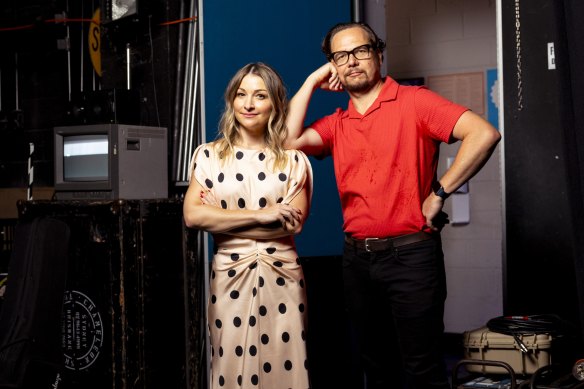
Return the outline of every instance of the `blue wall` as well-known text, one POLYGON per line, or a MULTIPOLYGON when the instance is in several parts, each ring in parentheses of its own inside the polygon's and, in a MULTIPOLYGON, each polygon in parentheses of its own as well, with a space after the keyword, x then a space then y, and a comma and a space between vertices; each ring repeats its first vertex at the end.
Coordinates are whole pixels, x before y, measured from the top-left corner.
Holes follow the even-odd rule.
MULTIPOLYGON (((298 0, 282 2, 263 0, 250 1, 232 0, 212 0, 203 2, 203 15, 205 90, 205 107, 207 140, 215 139, 217 123, 223 107, 222 96, 228 81, 236 71, 247 63, 261 61, 273 66, 284 79, 290 97, 298 90, 307 75, 326 61, 320 50, 321 40, 332 25, 350 20, 351 0, 298 0)), ((339 255, 342 251, 342 217, 331 158, 319 161, 311 157, 314 174, 314 195, 309 219, 303 231, 297 239, 298 250, 301 257, 339 255)), ((309 123, 319 117, 333 112, 336 107, 345 107, 349 98, 345 93, 316 91, 305 120, 309 123)))

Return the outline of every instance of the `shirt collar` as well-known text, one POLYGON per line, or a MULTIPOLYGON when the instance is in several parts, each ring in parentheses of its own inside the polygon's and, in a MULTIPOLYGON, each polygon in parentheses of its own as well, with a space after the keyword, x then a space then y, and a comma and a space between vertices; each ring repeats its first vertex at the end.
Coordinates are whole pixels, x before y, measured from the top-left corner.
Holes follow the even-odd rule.
POLYGON ((388 101, 395 100, 398 92, 399 84, 389 76, 382 78, 384 82, 381 90, 378 96, 365 113, 366 114, 362 115, 355 109, 351 100, 349 100, 347 111, 345 112, 345 116, 351 118, 359 118, 367 115, 373 111, 379 108, 382 102, 386 102, 388 101))

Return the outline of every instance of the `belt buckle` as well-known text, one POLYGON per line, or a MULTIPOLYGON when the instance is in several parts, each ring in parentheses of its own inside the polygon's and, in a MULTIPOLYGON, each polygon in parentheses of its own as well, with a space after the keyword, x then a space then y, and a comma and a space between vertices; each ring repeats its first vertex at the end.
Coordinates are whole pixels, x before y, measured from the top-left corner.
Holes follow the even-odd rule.
POLYGON ((367 252, 371 252, 374 251, 370 248, 369 243, 371 241, 376 241, 380 239, 378 238, 365 238, 364 241, 365 245, 365 249, 367 252))

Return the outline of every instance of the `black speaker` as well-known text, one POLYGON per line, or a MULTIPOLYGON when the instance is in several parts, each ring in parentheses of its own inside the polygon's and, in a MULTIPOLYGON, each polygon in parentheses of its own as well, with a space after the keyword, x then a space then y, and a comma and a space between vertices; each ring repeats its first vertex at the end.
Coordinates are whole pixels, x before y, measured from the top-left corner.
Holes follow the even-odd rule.
POLYGON ((203 328, 202 305, 202 264, 198 261, 195 231, 185 229, 182 217, 182 202, 178 200, 119 200, 115 201, 41 201, 19 202, 19 220, 26 220, 40 216, 48 216, 65 222, 71 230, 66 285, 60 326, 62 330, 61 350, 65 367, 58 387, 79 389, 118 388, 164 388, 191 389, 199 387, 203 357, 201 351, 203 328))

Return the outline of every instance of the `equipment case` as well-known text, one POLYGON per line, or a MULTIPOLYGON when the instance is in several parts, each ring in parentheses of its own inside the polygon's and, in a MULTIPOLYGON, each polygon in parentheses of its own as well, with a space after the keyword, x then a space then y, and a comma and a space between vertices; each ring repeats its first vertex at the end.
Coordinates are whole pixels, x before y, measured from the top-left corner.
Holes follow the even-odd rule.
MULTIPOLYGON (((513 336, 507 335, 489 330, 486 326, 474 330, 463 332, 464 350, 464 357, 468 359, 481 360, 500 361, 508 363, 518 375, 522 375, 533 374, 537 369, 551 364, 551 352, 552 336, 549 334, 521 334, 517 335, 518 339, 526 346, 527 352, 522 351, 518 343, 513 336)), ((483 365, 478 364, 466 366, 469 372, 486 374, 491 373, 502 374, 507 372, 500 367, 483 365)))

